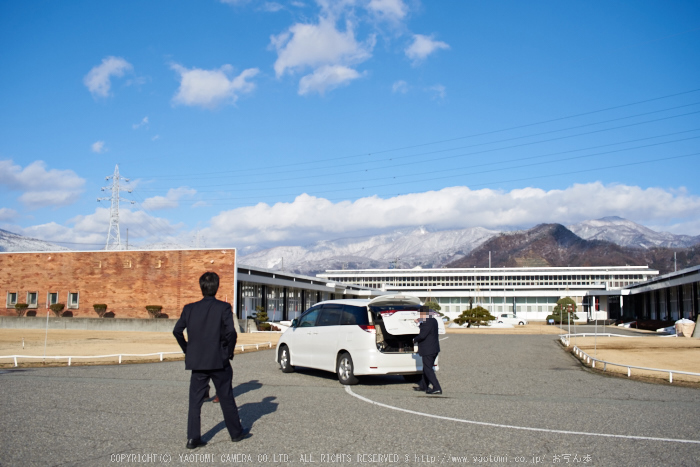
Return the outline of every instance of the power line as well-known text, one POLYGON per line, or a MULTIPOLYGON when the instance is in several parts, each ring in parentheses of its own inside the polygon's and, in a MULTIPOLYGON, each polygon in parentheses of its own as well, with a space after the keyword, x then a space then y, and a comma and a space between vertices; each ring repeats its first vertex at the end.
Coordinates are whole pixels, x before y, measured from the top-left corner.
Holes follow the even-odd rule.
MULTIPOLYGON (((477 151, 461 154, 430 159, 429 161, 420 161, 419 163, 432 162, 469 156, 480 155, 493 152, 550 142, 565 139, 644 124, 677 117, 671 116, 658 119, 630 124, 617 127, 570 135, 514 145, 477 151)), ((506 161, 490 162, 485 165, 498 164, 551 156, 595 149, 634 142, 686 133, 699 130, 693 129, 668 134, 595 146, 551 153, 550 154, 515 158, 506 161)), ((318 174, 304 177, 269 179, 265 183, 273 183, 306 179, 318 179, 318 174)), ((332 176, 347 175, 359 173, 367 173, 368 169, 360 169, 356 170, 331 173, 323 176, 332 176)), ((374 171, 384 169, 394 169, 398 167, 414 165, 418 163, 407 162, 402 164, 394 164, 373 169, 374 171)), ((314 187, 339 184, 340 183, 356 183, 352 180, 345 182, 315 183, 314 187)), ((258 180, 248 182, 237 182, 235 186, 252 185, 259 185, 258 180)), ((684 138, 656 144, 668 144, 696 138, 684 138)), ((239 189, 230 189, 226 191, 243 191, 250 192, 249 187, 239 189)), ((293 186, 286 186, 283 188, 302 188, 306 185, 295 185, 293 186)), ((216 185, 208 184, 207 187, 220 186, 229 186, 229 184, 216 185)), ((638 149, 654 145, 645 145, 636 147, 638 149)), ((222 191, 214 190, 212 191, 200 191, 200 193, 222 191)), ((376 180, 363 178, 363 181, 376 180)), ((693 114, 700 113, 699 111, 691 113, 693 114)))
MULTIPOLYGON (((591 170, 582 170, 522 178, 497 182, 492 182, 476 185, 469 185, 470 188, 474 186, 486 186, 501 183, 508 183, 516 181, 524 181, 550 177, 553 176, 587 172, 591 170)), ((691 153, 686 155, 667 157, 617 165, 599 168, 594 170, 603 170, 609 168, 614 168, 676 159, 694 156, 700 153, 691 153)), ((245 197, 211 198, 204 199, 207 201, 229 201, 255 199, 260 199, 260 196, 249 196, 245 197)), ((384 183, 374 186, 364 186, 359 189, 363 190, 369 188, 403 185, 417 183, 413 181, 390 183, 384 183)), ((346 189, 319 191, 310 196, 323 195, 330 193, 339 193, 357 190, 357 188, 350 188, 346 189)), ((428 179, 423 178, 419 181, 432 181, 445 179, 464 176, 466 174, 453 174, 453 175, 428 179)), ((294 193, 276 194, 275 197, 294 196, 300 195, 296 192, 294 193)), ((327 199, 330 201, 345 199, 344 197, 337 199, 327 199)))
MULTIPOLYGON (((334 161, 387 153, 399 151, 471 138, 484 136, 556 122, 615 110, 685 95, 700 91, 700 88, 690 90, 666 95, 638 101, 570 115, 536 122, 462 136, 413 145, 409 145, 390 149, 374 151, 346 156, 341 156, 287 164, 277 164, 276 167, 282 168, 313 164, 320 162, 334 161)), ((262 167, 251 169, 240 169, 229 171, 224 171, 197 173, 188 174, 187 178, 200 175, 219 175, 227 173, 231 173, 244 174, 248 172, 266 170, 268 175, 270 170, 262 167)), ((139 175, 138 178, 155 178, 160 180, 183 178, 182 176, 168 177, 163 177, 159 175, 139 175)))

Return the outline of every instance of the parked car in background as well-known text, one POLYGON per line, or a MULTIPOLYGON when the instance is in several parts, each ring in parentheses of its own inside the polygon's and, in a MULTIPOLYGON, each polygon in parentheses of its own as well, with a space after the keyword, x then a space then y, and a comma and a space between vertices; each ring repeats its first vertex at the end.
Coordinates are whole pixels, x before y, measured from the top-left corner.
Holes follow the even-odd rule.
MULTIPOLYGON (((357 384, 357 375, 402 375, 407 381, 416 382, 420 380, 423 371, 421 359, 412 340, 420 331, 415 321, 419 316, 420 300, 416 297, 400 295, 391 295, 368 299, 354 299, 334 300, 317 303, 292 322, 292 326, 282 334, 277 345, 276 360, 284 373, 294 372, 296 366, 318 369, 337 373, 340 384, 357 384)), ((444 324, 438 319, 438 325, 444 334, 444 324)))
POLYGON ((515 314, 509 313, 502 313, 497 315, 496 323, 502 323, 516 325, 524 325, 528 324, 528 321, 523 319, 518 318, 515 314))

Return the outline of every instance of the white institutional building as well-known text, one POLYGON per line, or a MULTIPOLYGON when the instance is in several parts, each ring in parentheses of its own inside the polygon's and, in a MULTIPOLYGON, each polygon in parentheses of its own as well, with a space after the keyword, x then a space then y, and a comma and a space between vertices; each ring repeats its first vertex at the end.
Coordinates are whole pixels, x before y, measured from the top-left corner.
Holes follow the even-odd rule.
POLYGON ((391 292, 417 296, 424 301, 431 299, 439 303, 443 313, 452 319, 471 306, 481 305, 492 313, 510 312, 525 320, 542 321, 550 314, 559 299, 568 296, 576 300, 578 320, 595 319, 605 319, 619 315, 624 296, 614 291, 655 278, 660 273, 645 266, 608 266, 604 267, 539 267, 505 268, 397 269, 329 270, 316 276, 337 287, 348 284, 391 292))

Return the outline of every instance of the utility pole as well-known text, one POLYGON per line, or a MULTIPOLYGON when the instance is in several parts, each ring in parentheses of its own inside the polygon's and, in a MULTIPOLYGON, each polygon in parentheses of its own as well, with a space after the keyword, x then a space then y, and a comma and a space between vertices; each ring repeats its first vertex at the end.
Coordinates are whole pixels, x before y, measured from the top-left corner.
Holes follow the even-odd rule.
MULTIPOLYGON (((118 165, 115 165, 115 170, 113 175, 105 177, 106 181, 112 179, 112 183, 111 187, 102 187, 101 191, 111 190, 111 197, 97 198, 97 202, 105 200, 111 201, 110 212, 110 221, 105 250, 122 250, 120 235, 119 222, 119 213, 120 191, 132 192, 132 190, 120 186, 120 181, 129 182, 129 179, 124 178, 119 175, 118 165)), ((131 200, 130 204, 135 204, 131 200)))

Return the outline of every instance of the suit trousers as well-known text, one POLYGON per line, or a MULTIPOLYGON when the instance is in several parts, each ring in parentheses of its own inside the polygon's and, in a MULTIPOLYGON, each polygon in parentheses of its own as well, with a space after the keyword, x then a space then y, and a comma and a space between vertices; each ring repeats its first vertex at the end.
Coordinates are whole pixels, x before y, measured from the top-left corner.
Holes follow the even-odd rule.
POLYGON ((438 354, 431 355, 422 355, 423 377, 419 385, 420 388, 424 390, 428 390, 431 384, 433 390, 441 390, 441 387, 438 381, 433 367, 438 354))
POLYGON ((192 370, 190 383, 187 433, 188 439, 197 439, 201 437, 201 408, 208 392, 210 379, 213 381, 223 414, 226 427, 232 438, 240 435, 243 429, 240 420, 237 406, 233 395, 232 382, 232 369, 228 361, 226 367, 222 369, 212 370, 192 370))

